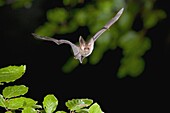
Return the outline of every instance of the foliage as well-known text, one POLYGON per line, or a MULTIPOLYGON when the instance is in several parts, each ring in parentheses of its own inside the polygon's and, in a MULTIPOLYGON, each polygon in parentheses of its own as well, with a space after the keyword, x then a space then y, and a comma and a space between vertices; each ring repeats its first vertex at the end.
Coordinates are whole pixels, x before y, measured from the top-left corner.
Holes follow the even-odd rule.
MULTIPOLYGON (((83 0, 63 0, 63 7, 56 7, 47 11, 47 21, 42 25, 38 27, 35 31, 38 34, 52 37, 56 34, 63 34, 75 32, 80 26, 88 27, 90 34, 87 39, 91 37, 99 30, 103 27, 103 25, 116 14, 118 10, 124 7, 124 11, 122 15, 116 24, 111 27, 110 30, 105 32, 97 41, 95 45, 95 48, 91 56, 89 56, 83 64, 88 63, 88 59, 90 64, 97 64, 102 58, 105 53, 109 50, 113 50, 118 47, 122 49, 123 56, 120 62, 120 66, 117 73, 118 77, 121 78, 128 76, 136 77, 140 75, 143 71, 145 66, 145 62, 143 56, 151 47, 151 40, 147 35, 147 31, 155 26, 158 22, 167 17, 164 11, 160 9, 156 9, 154 6, 155 0, 107 0, 91 0, 87 1, 83 0), (138 17, 141 21, 137 24, 141 24, 141 28, 135 28, 135 23, 138 17)), ((71 57, 68 61, 64 64, 62 69, 65 73, 69 73, 77 67, 79 63, 71 57)), ((4 4, 4 0, 0 0, 0 4, 4 4)), ((27 1, 32 1, 30 0, 24 0, 27 1)))
MULTIPOLYGON (((25 95, 28 91, 28 87, 27 87, 24 85, 13 85, 15 86, 10 86, 6 87, 2 90, 2 94, 0 94, 0 107, 7 109, 5 113, 14 113, 17 111, 21 112, 22 113, 67 113, 64 111, 60 111, 56 110, 58 105, 58 100, 53 94, 49 94, 45 96, 43 101, 42 104, 43 105, 37 105, 38 101, 36 101, 30 98, 26 97, 25 96, 25 95)), ((66 103, 66 105, 71 113, 102 113, 102 111, 99 105, 96 103, 93 104, 93 100, 91 99, 87 99, 76 99, 68 100, 66 103)), ((23 65, 21 66, 10 66, 2 68, 0 70, 4 70, 0 73, 1 78, 5 77, 6 79, 7 81, 5 81, 5 79, 3 79, 4 81, 2 82, 6 82, 8 83, 8 76, 9 78, 12 77, 7 75, 9 74, 10 76, 9 69, 10 71, 12 67, 13 70, 20 70, 23 65), (7 72, 6 76, 3 76, 5 72, 6 74, 7 72)), ((17 73, 19 71, 13 71, 16 72, 16 74, 14 75, 20 76, 20 73, 17 73)), ((24 71, 21 72, 24 73, 25 73, 26 66, 24 64, 24 71)), ((12 82, 19 78, 14 78, 12 82)))
MULTIPOLYGON (((90 34, 88 38, 92 37, 98 30, 103 27, 104 24, 116 14, 118 10, 124 7, 125 9, 122 15, 116 24, 111 27, 109 31, 105 32, 97 41, 93 52, 91 56, 89 56, 89 64, 97 64, 102 58, 105 53, 109 50, 113 50, 117 47, 122 48, 123 56, 120 62, 120 66, 117 73, 118 77, 122 78, 128 75, 133 77, 137 77, 142 73, 144 69, 145 63, 143 56, 151 47, 151 43, 150 39, 146 35, 147 31, 151 28, 155 26, 160 20, 166 17, 165 11, 158 9, 153 9, 154 4, 154 0, 140 0, 136 2, 135 0, 130 0, 126 2, 125 0, 95 0, 87 3, 83 0, 62 0, 65 7, 59 8, 57 7, 48 11, 47 12, 47 19, 48 21, 36 29, 36 33, 47 36, 52 36, 55 34, 60 34, 71 33, 77 30, 79 26, 86 26, 89 28, 90 34), (137 16, 142 20, 143 27, 141 29, 137 30, 134 29, 134 23, 137 16), (76 7, 80 5, 83 5, 83 7, 76 7)), ((70 58, 63 67, 63 71, 67 73, 71 72, 75 68, 79 65, 73 58, 70 58)))
POLYGON ((26 66, 24 65, 19 66, 21 67, 15 66, 10 66, 0 69, 0 84, 4 83, 2 82, 8 82, 6 83, 12 82, 20 78, 24 73, 26 69, 26 66))
POLYGON ((6 4, 11 4, 12 8, 20 8, 24 7, 27 8, 31 7, 32 3, 32 0, 0 0, 0 6, 2 6, 6 4))

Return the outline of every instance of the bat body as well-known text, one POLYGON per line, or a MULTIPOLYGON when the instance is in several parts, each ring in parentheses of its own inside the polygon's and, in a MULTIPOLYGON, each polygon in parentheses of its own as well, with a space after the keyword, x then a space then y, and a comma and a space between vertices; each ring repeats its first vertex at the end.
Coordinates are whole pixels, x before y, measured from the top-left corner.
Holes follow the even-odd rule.
POLYGON ((32 35, 37 39, 51 41, 55 42, 57 45, 64 44, 69 44, 71 46, 74 56, 74 58, 79 60, 81 64, 83 60, 83 59, 91 54, 94 48, 94 44, 95 42, 101 34, 102 34, 108 29, 117 21, 122 14, 124 9, 123 7, 106 25, 105 23, 105 26, 100 30, 87 42, 86 43, 82 36, 79 37, 79 45, 76 45, 71 42, 67 40, 59 40, 49 37, 37 35, 38 34, 32 33, 32 35))

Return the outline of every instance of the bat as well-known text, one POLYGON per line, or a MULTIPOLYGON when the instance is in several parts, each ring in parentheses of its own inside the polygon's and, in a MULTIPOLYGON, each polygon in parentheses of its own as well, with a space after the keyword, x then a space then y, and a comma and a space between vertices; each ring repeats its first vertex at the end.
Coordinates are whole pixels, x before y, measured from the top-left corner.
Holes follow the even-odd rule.
POLYGON ((94 44, 97 39, 107 30, 117 21, 122 14, 124 9, 125 8, 121 8, 118 12, 109 22, 105 24, 103 28, 96 33, 91 39, 90 37, 90 40, 86 42, 81 35, 79 38, 79 45, 74 44, 71 42, 67 40, 62 40, 64 39, 57 40, 57 39, 45 36, 41 36, 34 33, 31 34, 35 37, 34 38, 42 40, 51 41, 55 42, 58 45, 63 44, 67 44, 71 46, 74 56, 74 58, 79 60, 80 63, 82 63, 84 58, 89 56, 92 52, 94 48, 94 44))

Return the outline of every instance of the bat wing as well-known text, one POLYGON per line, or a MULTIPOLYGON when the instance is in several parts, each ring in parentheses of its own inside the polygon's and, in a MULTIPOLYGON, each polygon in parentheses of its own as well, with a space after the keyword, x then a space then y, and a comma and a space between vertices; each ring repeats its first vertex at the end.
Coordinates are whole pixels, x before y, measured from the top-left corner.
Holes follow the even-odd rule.
POLYGON ((64 44, 69 44, 71 46, 74 56, 76 56, 79 52, 79 47, 71 42, 67 40, 59 40, 49 37, 45 36, 41 36, 34 33, 31 34, 35 37, 34 38, 42 40, 51 41, 55 42, 57 45, 63 44, 66 43, 64 44))
POLYGON ((94 41, 96 41, 100 35, 104 33, 106 30, 110 28, 110 26, 112 26, 119 18, 122 14, 124 9, 123 7, 122 9, 120 9, 118 13, 115 15, 117 16, 115 16, 106 24, 105 25, 101 30, 100 30, 92 37, 94 41))

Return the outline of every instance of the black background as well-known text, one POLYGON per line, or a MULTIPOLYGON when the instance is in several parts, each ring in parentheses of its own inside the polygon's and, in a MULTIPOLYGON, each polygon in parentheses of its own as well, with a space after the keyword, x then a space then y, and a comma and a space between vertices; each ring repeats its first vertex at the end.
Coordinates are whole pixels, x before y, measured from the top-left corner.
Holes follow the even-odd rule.
MULTIPOLYGON (((148 31, 147 34, 151 39, 152 43, 151 49, 143 56, 146 62, 146 66, 144 72, 137 78, 128 77, 121 79, 117 79, 116 73, 120 64, 119 63, 122 56, 121 49, 118 48, 113 51, 108 51, 97 65, 89 65, 91 64, 80 65, 72 72, 68 74, 63 73, 61 69, 63 65, 72 54, 69 46, 58 46, 53 43, 35 40, 31 35, 37 27, 46 21, 46 11, 51 8, 54 8, 56 5, 61 6, 55 0, 49 1, 44 0, 40 5, 38 1, 35 1, 31 9, 25 9, 25 8, 14 10, 9 6, 4 6, 0 8, 0 67, 3 67, 11 65, 26 65, 27 67, 26 72, 22 78, 13 83, 5 84, 5 86, 17 84, 23 84, 29 87, 29 92, 25 95, 38 101, 42 105, 43 98, 48 94, 53 94, 58 98, 59 102, 58 110, 67 110, 65 103, 68 99, 79 98, 91 98, 101 106, 102 110, 106 113, 126 111, 127 112, 135 112, 137 113, 141 111, 147 112, 151 111, 166 110, 167 106, 166 102, 168 102, 168 91, 169 89, 168 82, 170 58, 170 44, 169 25, 170 27, 169 18, 169 9, 168 2, 161 0, 157 1, 155 5, 155 9, 164 9, 167 14, 167 18, 161 21, 153 28, 148 31)), ((87 36, 89 32, 86 28, 80 28, 73 33, 59 36, 61 38, 66 38, 71 37, 73 42, 77 42, 79 35, 87 36)), ((135 28, 139 27, 140 21, 136 20, 135 28)), ((3 89, 4 86, 1 86, 0 89, 3 89)))

